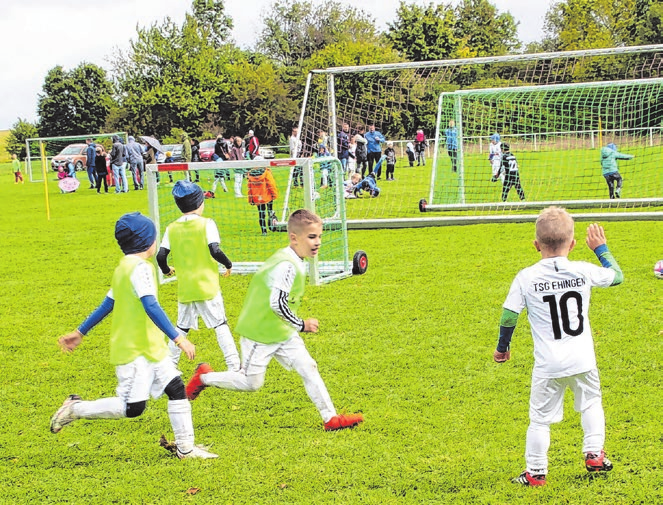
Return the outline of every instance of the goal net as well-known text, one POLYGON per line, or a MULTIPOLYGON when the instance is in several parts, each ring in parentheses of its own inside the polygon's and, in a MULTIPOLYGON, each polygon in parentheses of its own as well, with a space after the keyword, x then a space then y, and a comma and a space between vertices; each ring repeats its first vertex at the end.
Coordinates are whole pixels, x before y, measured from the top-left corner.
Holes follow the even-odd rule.
POLYGON ((107 153, 112 147, 112 137, 116 135, 121 138, 124 143, 129 139, 125 131, 105 134, 97 133, 84 135, 36 138, 26 139, 26 158, 25 163, 29 181, 34 182, 40 182, 44 180, 44 173, 48 177, 49 173, 55 171, 70 158, 75 166, 76 171, 84 171, 86 167, 86 139, 91 138, 96 145, 101 145, 107 153))
POLYGON ((659 169, 662 154, 661 129, 663 122, 663 79, 640 80, 458 91, 440 94, 437 124, 437 147, 433 161, 431 190, 427 202, 422 202, 422 210, 461 211, 490 214, 522 210, 556 204, 571 208, 608 212, 623 211, 644 211, 663 206, 663 172, 659 169))
MULTIPOLYGON (((360 127, 372 124, 386 138, 380 149, 384 153, 387 141, 392 141, 396 156, 394 181, 386 181, 384 175, 377 182, 381 191, 377 198, 347 201, 348 228, 425 226, 440 223, 446 218, 439 214, 421 214, 418 203, 423 199, 433 205, 451 201, 444 193, 442 173, 449 165, 444 135, 436 135, 438 123, 438 108, 441 93, 487 89, 504 89, 612 81, 638 81, 663 77, 663 45, 646 46, 421 62, 415 62, 320 69, 309 72, 299 124, 302 157, 315 153, 322 136, 327 135, 331 140, 332 154, 336 154, 336 138, 344 123, 348 123, 351 135, 356 135, 360 127), (423 156, 411 163, 408 156, 408 143, 416 150, 417 130, 422 130, 426 138, 420 145, 423 156), (433 157, 440 164, 433 173, 433 157)), ((558 125, 547 133, 558 132, 556 136, 536 137, 549 149, 556 142, 570 149, 572 136, 580 136, 590 150, 594 129, 594 170, 596 198, 589 194, 582 199, 607 198, 607 187, 600 172, 599 141, 613 142, 626 152, 649 139, 652 149, 660 143, 660 122, 655 124, 655 115, 650 114, 647 125, 637 126, 632 113, 623 112, 626 123, 619 123, 618 116, 605 108, 591 112, 592 122, 587 118, 590 106, 578 102, 578 108, 559 111, 567 115, 565 127, 558 125), (588 133, 575 133, 572 123, 588 133)), ((497 117, 500 113, 495 109, 498 132, 512 135, 511 141, 517 140, 513 151, 534 143, 533 126, 529 131, 517 125, 527 117, 497 117), (513 119, 513 132, 505 126, 513 119)), ((629 171, 640 165, 623 161, 619 166, 625 170, 622 206, 633 194, 636 185, 629 171)), ((481 141, 473 140, 468 146, 469 152, 482 158, 484 166, 488 165, 485 138, 481 141)), ((489 211, 506 217, 521 215, 523 210, 517 205, 489 211)), ((486 191, 492 191, 490 202, 500 203, 499 182, 491 185, 489 171, 486 191)), ((479 214, 476 209, 456 212, 461 220, 479 214)), ((527 181, 532 187, 526 200, 536 196, 533 185, 545 183, 527 181)), ((470 121, 487 123, 492 119, 478 116, 470 121)), ((643 153, 634 153, 638 162, 643 161, 643 153)), ((526 160, 522 160, 523 177, 527 171, 526 160)), ((601 108, 599 96, 593 106, 601 108)), ((548 118, 538 118, 539 123, 549 122, 548 118)), ((618 104, 618 99, 611 99, 611 104, 618 104)), ((632 91, 635 100, 639 92, 632 91)), ((535 131, 543 130, 541 123, 535 131)))
MULTIPOLYGON (((173 185, 179 180, 187 179, 198 183, 206 194, 204 216, 215 220, 221 236, 221 248, 233 263, 233 273, 254 273, 277 249, 288 246, 289 242, 286 226, 289 215, 297 209, 309 209, 323 219, 323 243, 318 255, 308 262, 311 284, 323 284, 352 275, 353 263, 349 255, 341 166, 334 158, 300 159, 255 160, 147 165, 147 178, 150 212, 162 237, 167 225, 182 216, 172 196, 173 185), (262 175, 267 170, 271 171, 278 190, 278 197, 263 209, 249 203, 248 190, 253 178, 262 175), (320 184, 324 177, 326 184, 320 184)), ((163 278, 159 272, 161 282, 172 280, 163 278)))

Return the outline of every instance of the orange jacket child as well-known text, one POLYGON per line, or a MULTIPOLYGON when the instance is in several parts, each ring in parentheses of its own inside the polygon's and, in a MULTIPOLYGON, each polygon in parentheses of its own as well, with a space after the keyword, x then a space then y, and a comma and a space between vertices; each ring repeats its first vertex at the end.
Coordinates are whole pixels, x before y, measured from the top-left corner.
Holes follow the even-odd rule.
POLYGON ((251 170, 248 174, 248 200, 250 205, 260 205, 270 203, 278 198, 278 189, 273 174, 269 168, 259 168, 251 170))

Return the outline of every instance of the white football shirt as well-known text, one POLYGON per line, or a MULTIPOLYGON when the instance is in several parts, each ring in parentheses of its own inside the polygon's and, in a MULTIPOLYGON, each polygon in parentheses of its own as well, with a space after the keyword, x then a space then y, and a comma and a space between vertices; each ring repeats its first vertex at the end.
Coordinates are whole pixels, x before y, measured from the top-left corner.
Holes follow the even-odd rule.
POLYGON ((596 361, 590 324, 588 317, 588 311, 592 287, 609 287, 615 278, 614 270, 579 261, 570 261, 567 257, 544 258, 534 265, 520 271, 513 282, 503 308, 518 313, 527 308, 534 344, 534 373, 537 377, 548 378, 556 378, 574 375, 596 368, 596 361))

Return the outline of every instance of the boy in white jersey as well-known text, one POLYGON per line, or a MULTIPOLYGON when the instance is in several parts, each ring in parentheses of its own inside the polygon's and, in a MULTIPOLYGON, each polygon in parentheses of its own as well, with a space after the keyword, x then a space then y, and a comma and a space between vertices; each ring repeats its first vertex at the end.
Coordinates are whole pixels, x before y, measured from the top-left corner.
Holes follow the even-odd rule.
POLYGON ((152 221, 138 212, 123 215, 116 224, 115 235, 124 255, 114 273, 110 290, 101 305, 73 332, 61 337, 58 342, 63 351, 71 352, 82 342, 83 336, 113 311, 110 336, 110 362, 115 365, 118 384, 115 397, 84 402, 79 395, 70 395, 51 419, 51 432, 56 433, 76 419, 104 419, 133 418, 142 415, 150 395, 158 399, 164 392, 168 397, 168 413, 175 436, 177 456, 181 459, 193 458, 208 459, 218 456, 195 445, 190 403, 187 399, 181 375, 169 357, 168 347, 164 339, 164 333, 183 350, 189 359, 195 358, 195 347, 172 324, 157 301, 156 269, 149 260, 156 252, 156 229, 152 221))
MULTIPOLYGON (((178 279, 178 316, 177 325, 186 335, 191 329, 198 330, 198 317, 200 316, 207 327, 214 329, 219 346, 223 352, 228 369, 237 372, 240 368, 239 355, 232 335, 228 326, 219 280, 218 263, 223 264, 226 269, 224 277, 231 275, 232 263, 219 247, 220 237, 216 223, 211 219, 202 217, 204 206, 204 192, 197 184, 181 179, 174 185, 172 192, 175 202, 184 215, 168 226, 164 234, 157 257, 157 262, 164 275, 169 276, 177 272, 178 279), (173 268, 168 265, 168 256, 172 253, 173 268)), ((179 361, 181 350, 170 342, 171 355, 176 365, 179 361)))
POLYGON ((603 267, 584 262, 568 260, 568 255, 575 245, 573 219, 563 208, 550 207, 543 210, 537 219, 535 247, 541 254, 542 259, 534 265, 520 271, 513 282, 506 300, 501 320, 499 341, 494 356, 495 362, 502 363, 510 359, 510 342, 520 312, 526 307, 534 343, 535 362, 532 377, 529 414, 530 418, 526 441, 526 470, 512 482, 528 486, 545 486, 548 469, 547 451, 550 443, 550 424, 562 421, 564 393, 567 387, 574 392, 574 409, 580 413, 584 436, 583 447, 586 469, 590 472, 609 471, 613 466, 604 453, 605 422, 600 384, 588 314, 591 288, 619 285, 623 280, 623 274, 607 247, 604 229, 596 223, 588 226, 586 244, 594 252, 603 267))
POLYGON ((293 369, 302 377, 306 391, 320 413, 327 431, 353 427, 364 420, 361 414, 337 414, 316 363, 310 355, 299 332, 318 332, 318 319, 301 319, 295 313, 303 296, 306 279, 306 269, 304 259, 316 256, 321 245, 322 221, 318 216, 306 210, 297 210, 289 217, 288 224, 289 247, 280 250, 268 259, 252 278, 236 328, 241 336, 242 368, 240 372, 214 372, 207 363, 200 364, 186 387, 188 399, 194 400, 205 387, 211 386, 238 391, 256 391, 263 385, 268 364, 273 357, 287 370, 293 369))
POLYGON ((492 172, 491 182, 495 182, 499 179, 503 184, 505 176, 502 170, 501 162, 502 156, 501 141, 500 143, 501 138, 498 133, 495 133, 490 136, 489 155, 489 160, 492 172))

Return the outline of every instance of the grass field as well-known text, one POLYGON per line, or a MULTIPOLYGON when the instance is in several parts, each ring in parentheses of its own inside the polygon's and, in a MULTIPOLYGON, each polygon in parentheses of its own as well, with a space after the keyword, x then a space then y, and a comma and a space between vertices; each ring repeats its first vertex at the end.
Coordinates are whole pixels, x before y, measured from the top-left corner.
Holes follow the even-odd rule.
MULTIPOLYGON (((595 291, 590 313, 603 385, 608 452, 616 467, 608 476, 591 479, 583 469, 580 420, 567 397, 565 422, 552 427, 549 484, 541 489, 518 488, 508 480, 522 471, 533 347, 524 315, 513 338, 512 362, 499 366, 492 361, 502 303, 517 270, 538 260, 532 244, 533 224, 522 224, 350 232, 350 250, 367 250, 370 264, 367 274, 320 287, 308 287, 299 315, 320 319, 321 331, 304 336, 339 411, 363 412, 366 420, 358 429, 327 433, 299 378, 272 363, 262 391, 244 394, 207 389, 192 406, 197 440, 221 455, 213 461, 178 461, 157 445, 161 433, 172 439, 164 399, 153 401, 140 419, 77 421, 55 436, 48 431, 50 417, 68 394, 77 393, 87 400, 114 394, 116 382, 108 357, 108 320, 99 325, 72 356, 58 352, 56 337, 75 328, 104 297, 120 253, 113 236, 114 223, 125 211, 147 211, 147 192, 101 195, 87 189, 63 196, 50 181, 51 221, 45 219, 43 184, 14 185, 9 165, 0 165, 0 234, 3 238, 0 344, 3 427, 0 436, 2 482, 0 503, 261 504, 651 504, 663 502, 660 358, 663 354, 662 283, 651 274, 655 260, 663 259, 661 225, 657 222, 605 223, 609 243, 626 276, 623 286, 595 291)), ((200 360, 222 369, 223 360, 211 330, 191 334, 199 355, 194 362, 180 361, 186 380, 200 360)), ((236 322, 250 278, 236 275, 221 281, 231 329, 236 322)), ((162 287, 159 298, 172 319, 176 316, 176 287, 171 283, 162 287)), ((572 258, 597 262, 582 242, 585 224, 576 226, 579 245, 572 258)))

